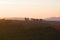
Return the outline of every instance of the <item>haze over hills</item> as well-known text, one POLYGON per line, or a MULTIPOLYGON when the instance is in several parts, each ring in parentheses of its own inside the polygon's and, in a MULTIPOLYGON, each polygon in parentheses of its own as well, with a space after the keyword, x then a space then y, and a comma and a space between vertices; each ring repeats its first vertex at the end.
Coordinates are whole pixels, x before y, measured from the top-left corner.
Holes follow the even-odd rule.
MULTIPOLYGON (((50 17, 52 18, 46 18, 42 20, 51 21, 60 21, 60 17, 50 17)), ((24 20, 24 18, 18 17, 13 17, 11 18, 7 18, 5 19, 16 20, 24 20)))
POLYGON ((60 21, 60 17, 50 17, 52 18, 47 18, 43 20, 50 21, 60 21))

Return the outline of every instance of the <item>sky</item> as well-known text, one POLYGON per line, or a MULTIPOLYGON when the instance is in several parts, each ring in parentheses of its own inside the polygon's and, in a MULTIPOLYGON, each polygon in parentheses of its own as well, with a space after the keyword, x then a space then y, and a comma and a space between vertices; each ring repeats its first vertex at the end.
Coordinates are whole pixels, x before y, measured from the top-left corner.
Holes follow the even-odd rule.
POLYGON ((0 0, 0 17, 4 18, 7 17, 23 17, 36 18, 42 18, 55 17, 60 17, 60 0, 0 0))

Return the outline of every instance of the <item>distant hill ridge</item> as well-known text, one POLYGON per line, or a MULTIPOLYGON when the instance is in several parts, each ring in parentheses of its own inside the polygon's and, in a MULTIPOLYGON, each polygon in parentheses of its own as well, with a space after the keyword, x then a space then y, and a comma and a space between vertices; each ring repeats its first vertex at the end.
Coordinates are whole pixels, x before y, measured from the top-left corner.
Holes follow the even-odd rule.
POLYGON ((8 18, 4 18, 7 20, 24 20, 24 18, 16 17, 12 17, 8 18))
MULTIPOLYGON (((50 17, 50 18, 46 18, 42 20, 45 20, 45 21, 60 21, 60 17, 50 17)), ((25 18, 22 18, 22 17, 9 17, 9 18, 3 18, 3 19, 6 19, 6 20, 25 20, 25 18)), ((2 18, 1 19, 2 19, 2 18)))

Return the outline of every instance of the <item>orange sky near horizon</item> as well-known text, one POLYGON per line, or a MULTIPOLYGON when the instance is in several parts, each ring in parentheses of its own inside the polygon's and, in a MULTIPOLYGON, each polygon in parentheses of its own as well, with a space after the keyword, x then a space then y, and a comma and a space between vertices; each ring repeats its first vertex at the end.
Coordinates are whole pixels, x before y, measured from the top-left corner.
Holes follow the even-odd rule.
POLYGON ((23 17, 36 18, 42 18, 55 17, 60 17, 60 0, 7 0, 9 1, 5 0, 0 0, 0 16, 1 18, 10 17, 23 17))

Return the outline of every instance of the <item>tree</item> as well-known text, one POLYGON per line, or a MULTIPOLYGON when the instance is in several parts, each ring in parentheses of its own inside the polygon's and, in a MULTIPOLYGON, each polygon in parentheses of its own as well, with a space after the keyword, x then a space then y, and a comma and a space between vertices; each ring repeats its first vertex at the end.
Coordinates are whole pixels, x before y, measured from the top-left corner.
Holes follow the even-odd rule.
POLYGON ((43 19, 40 19, 40 21, 43 21, 43 19))
POLYGON ((25 18, 25 21, 29 21, 29 18, 25 18))

